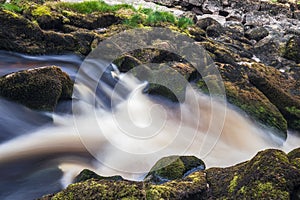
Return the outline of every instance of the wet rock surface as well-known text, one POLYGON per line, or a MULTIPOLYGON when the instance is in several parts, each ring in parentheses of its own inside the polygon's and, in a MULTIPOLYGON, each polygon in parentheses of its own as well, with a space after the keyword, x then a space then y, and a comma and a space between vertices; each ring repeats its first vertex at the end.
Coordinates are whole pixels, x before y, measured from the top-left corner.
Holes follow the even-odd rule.
POLYGON ((90 170, 86 169, 85 169, 81 171, 80 174, 77 175, 74 180, 74 183, 81 182, 91 179, 104 180, 108 180, 117 181, 122 180, 124 179, 120 176, 115 176, 105 177, 101 176, 90 170))
POLYGON ((9 74, 4 76, 0 78, 0 96, 4 97, 8 99, 25 105, 30 108, 38 110, 53 111, 56 105, 59 100, 67 99, 71 99, 72 94, 73 90, 73 83, 68 75, 59 68, 55 66, 50 66, 48 67, 44 67, 21 71, 9 74))
POLYGON ((172 180, 178 179, 187 176, 192 173, 196 171, 204 170, 205 169, 205 165, 203 161, 198 158, 194 156, 170 156, 162 158, 151 168, 151 170, 146 176, 144 180, 147 181, 157 184, 163 183, 172 180))
MULTIPOLYGON (((176 199, 242 199, 250 197, 257 199, 281 199, 298 198, 300 182, 299 153, 299 148, 287 154, 279 150, 270 149, 259 152, 255 157, 250 160, 231 167, 223 168, 212 168, 202 171, 197 171, 185 176, 177 176, 175 180, 170 181, 160 184, 155 184, 147 182, 138 182, 122 180, 114 181, 97 179, 97 177, 81 182, 72 184, 65 189, 58 193, 42 197, 43 200, 71 199, 114 199, 118 198, 123 199, 176 199)), ((173 169, 166 167, 171 173, 177 171, 177 167, 173 169)))
MULTIPOLYGON (((299 32, 300 22, 297 16, 299 7, 292 2, 248 1, 225 0, 221 1, 176 1, 151 0, 156 3, 184 11, 186 17, 190 17, 194 24, 184 29, 172 27, 172 29, 183 33, 195 40, 195 44, 203 47, 212 58, 219 70, 223 79, 227 97, 230 103, 234 104, 263 125, 269 127, 281 137, 285 139, 287 129, 299 130, 300 121, 298 103, 300 95, 298 79, 299 79, 299 32), (273 88, 280 86, 276 91, 282 101, 293 102, 284 104, 284 108, 272 96, 263 84, 253 77, 259 77, 271 84, 273 88)), ((0 29, 0 49, 33 54, 45 54, 73 52, 83 55, 87 55, 104 39, 131 28, 123 23, 131 17, 127 13, 134 12, 127 8, 116 11, 93 12, 85 14, 54 4, 42 5, 31 3, 29 7, 21 12, 14 12, 0 8, 0 18, 2 22, 0 29)), ((164 41, 153 41, 152 45, 155 49, 138 49, 134 52, 128 52, 115 60, 121 72, 133 71, 141 79, 150 82, 147 92, 151 94, 160 95, 172 100, 180 102, 184 101, 185 87, 188 81, 196 82, 197 87, 203 91, 207 91, 205 80, 212 79, 206 76, 202 77, 192 65, 178 55, 171 54, 173 41, 164 41), (159 77, 166 77, 163 83, 157 83, 159 77), (179 81, 174 81, 175 76, 182 77, 179 81), (136 70, 131 70, 138 66, 144 66, 136 70), (153 67, 153 63, 158 64, 153 67)), ((169 27, 169 23, 159 23, 154 26, 169 27)), ((120 49, 127 49, 121 45, 120 49)), ((134 37, 130 38, 134 41, 134 37)))

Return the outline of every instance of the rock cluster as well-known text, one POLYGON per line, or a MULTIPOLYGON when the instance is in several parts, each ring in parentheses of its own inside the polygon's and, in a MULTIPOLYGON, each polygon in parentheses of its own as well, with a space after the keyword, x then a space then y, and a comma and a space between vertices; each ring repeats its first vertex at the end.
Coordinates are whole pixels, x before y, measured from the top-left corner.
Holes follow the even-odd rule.
MULTIPOLYGON (((238 1, 234 0, 214 1, 200 1, 152 0, 154 2, 186 11, 186 16, 191 17, 195 24, 183 29, 177 28, 167 23, 158 23, 157 26, 168 27, 183 33, 193 39, 195 44, 204 48, 220 71, 223 80, 228 101, 241 109, 261 124, 270 128, 282 138, 286 138, 287 129, 300 130, 300 87, 299 83, 300 71, 299 63, 300 41, 298 10, 298 6, 290 2, 280 3, 273 3, 269 1, 238 1)), ((1 23, 0 32, 0 49, 35 54, 45 54, 73 52, 86 56, 102 40, 132 27, 124 24, 130 15, 126 14, 134 11, 127 9, 121 9, 116 12, 94 12, 90 14, 85 14, 62 8, 55 2, 43 5, 31 2, 23 12, 13 12, 0 7, 0 19, 1 23)), ((127 72, 142 64, 141 71, 132 71, 137 74, 148 74, 139 78, 150 82, 147 92, 164 96, 174 101, 184 101, 186 81, 191 81, 204 92, 208 92, 207 85, 213 84, 214 78, 208 75, 199 73, 194 66, 179 55, 173 54, 169 52, 174 42, 168 38, 164 40, 151 40, 153 49, 139 49, 122 55, 114 61, 119 67, 121 72, 127 72), (173 81, 174 77, 181 77, 180 81, 173 81), (157 84, 158 79, 165 81, 157 84), (154 67, 148 64, 160 64, 154 67)), ((135 43, 139 44, 142 40, 135 43)), ((134 41, 134 37, 130 38, 134 41)))
MULTIPOLYGON (((92 176, 88 179, 77 183, 72 184, 57 194, 48 195, 39 199, 42 200, 77 199, 170 199, 174 200, 185 199, 247 199, 250 197, 254 199, 300 199, 300 179, 299 156, 300 149, 298 148, 287 154, 279 150, 271 149, 262 151, 250 160, 231 167, 223 168, 212 168, 205 170, 196 167, 201 166, 202 161, 193 157, 180 157, 170 164, 160 169, 161 171, 168 170, 169 174, 175 173, 174 180, 162 183, 154 183, 147 180, 142 182, 138 182, 123 180, 118 180, 104 179, 100 176, 92 176), (198 169, 185 176, 178 176, 178 160, 185 160, 185 166, 194 166, 198 169), (200 165, 194 165, 196 160, 200 165)), ((154 168, 161 165, 162 160, 155 164, 154 168)), ((170 160, 175 157, 169 157, 170 160)))

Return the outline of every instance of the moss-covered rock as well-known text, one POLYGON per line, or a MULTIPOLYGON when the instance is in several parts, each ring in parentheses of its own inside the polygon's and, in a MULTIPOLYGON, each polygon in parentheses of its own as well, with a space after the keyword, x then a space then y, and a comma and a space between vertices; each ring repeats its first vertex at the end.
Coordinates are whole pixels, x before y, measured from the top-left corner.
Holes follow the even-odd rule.
POLYGON ((290 38, 287 43, 286 43, 284 56, 289 59, 293 60, 298 63, 300 63, 300 36, 295 36, 291 38, 290 38))
MULTIPOLYGON (((67 34, 50 30, 42 30, 37 22, 29 20, 22 15, 5 10, 0 10, 0 18, 1 22, 0 35, 0 48, 5 50, 28 53, 31 54, 41 54, 73 52, 84 55, 87 55, 91 50, 91 44, 93 40, 97 38, 97 34, 89 32, 84 34, 90 37, 80 37, 82 32, 80 29, 71 34, 67 34)), ((41 22, 41 26, 46 29, 55 28, 53 29, 59 28, 63 25, 60 24, 60 19, 54 19, 56 15, 53 13, 53 17, 49 16, 38 16, 37 19, 41 22)))
POLYGON ((291 160, 298 158, 300 158, 300 148, 297 148, 288 153, 288 158, 291 160))
MULTIPOLYGON (((151 94, 158 95, 165 97, 175 102, 180 101, 180 102, 184 101, 185 97, 185 92, 186 86, 188 82, 197 78, 198 74, 197 70, 190 64, 185 61, 179 56, 173 53, 164 50, 156 49, 139 49, 128 53, 116 59, 114 62, 118 67, 120 71, 125 73, 130 71, 134 75, 139 79, 143 81, 148 81, 149 85, 146 91, 151 94)), ((156 45, 169 45, 169 42, 160 41, 159 44, 153 44, 156 45)))
POLYGON ((175 180, 164 183, 159 185, 146 183, 146 199, 149 200, 158 200, 165 199, 180 200, 189 199, 202 200, 207 199, 207 189, 208 189, 206 180, 205 175, 202 171, 198 171, 193 173, 182 179, 175 180))
POLYGON ((169 181, 170 180, 180 179, 181 178, 188 175, 190 173, 197 170, 203 170, 205 169, 205 165, 203 161, 194 156, 168 156, 170 157, 165 157, 156 162, 156 164, 152 167, 150 171, 145 178, 146 181, 149 181, 157 184, 169 181))
POLYGON ((21 71, 14 73, 6 75, 0 78, 0 96, 4 97, 10 100, 18 102, 25 105, 30 108, 40 110, 53 111, 59 99, 70 99, 72 95, 73 87, 73 83, 68 75, 59 68, 55 66, 50 66, 48 67, 44 67, 21 71))
POLYGON ((124 55, 120 57, 115 60, 114 59, 114 64, 116 64, 117 65, 119 70, 121 71, 119 72, 125 72, 125 73, 142 64, 142 62, 136 58, 132 56, 129 54, 125 55, 124 55))
MULTIPOLYGON (((265 77, 263 78, 267 79, 284 80, 281 76, 279 71, 273 68, 267 67, 264 65, 252 62, 253 63, 244 63, 237 66, 233 66, 229 64, 216 63, 222 77, 224 83, 227 99, 230 103, 235 105, 244 111, 250 116, 263 125, 268 127, 272 129, 274 133, 282 138, 286 138, 287 128, 287 121, 279 110, 268 97, 253 84, 249 80, 248 75, 253 72, 259 73, 264 70, 265 77), (276 78, 274 77, 276 73, 276 78)), ((208 77, 203 77, 197 82, 197 86, 204 91, 209 92, 206 87, 206 84, 203 80, 208 77)), ((290 82, 286 80, 286 84, 290 86, 295 84, 294 80, 290 79, 290 82)))
POLYGON ((81 28, 87 29, 90 30, 109 27, 114 24, 120 23, 120 18, 115 15, 116 14, 110 13, 95 13, 87 15, 82 14, 73 12, 71 11, 65 11, 62 13, 64 17, 68 19, 65 23, 66 24, 81 28))
POLYGON ((222 169, 218 168, 214 168, 206 170, 207 180, 210 186, 210 191, 209 196, 218 199, 245 199, 249 198, 260 199, 289 199, 294 193, 295 189, 299 187, 300 173, 300 169, 295 168, 290 162, 287 156, 284 152, 277 150, 266 150, 260 152, 251 160, 232 167, 222 169))
POLYGON ((192 199, 202 200, 200 199, 206 199, 205 193, 207 189, 207 186, 205 178, 205 174, 202 172, 194 172, 188 176, 183 179, 171 181, 160 185, 155 185, 150 183, 136 182, 123 180, 123 181, 98 180, 92 179, 82 182, 69 185, 66 189, 56 194, 48 195, 39 199, 42 200, 80 200, 84 199, 89 200, 95 199, 112 200, 116 199, 129 200, 142 200, 140 199, 149 200, 171 199, 175 200, 192 199))
POLYGON ((99 180, 91 179, 86 181, 72 184, 70 185, 64 190, 54 195, 46 196, 40 199, 47 200, 45 199, 52 200, 80 200, 84 199, 88 200, 97 199, 109 200, 120 199, 126 200, 127 199, 134 200, 145 199, 145 195, 144 186, 142 182, 125 181, 121 181, 99 180))
POLYGON ((288 153, 288 157, 291 163, 299 169, 300 169, 300 148, 296 148, 298 149, 295 149, 288 153))
POLYGON ((266 97, 278 108, 288 122, 288 127, 295 130, 299 131, 300 129, 300 100, 299 100, 282 89, 282 86, 279 87, 279 85, 276 79, 267 79, 261 74, 255 74, 251 73, 253 74, 249 74, 249 79, 252 84, 256 86, 259 90, 263 92, 266 97))
POLYGON ((88 169, 86 169, 82 170, 75 178, 74 180, 75 184, 77 182, 82 182, 90 179, 101 180, 111 180, 115 181, 122 180, 124 179, 120 176, 111 176, 107 177, 101 176, 92 171, 88 169))
MULTIPOLYGON (((181 179, 182 175, 177 177, 177 179, 160 184, 155 184, 148 181, 138 182, 122 180, 105 180, 89 179, 85 181, 69 185, 67 188, 56 194, 44 196, 39 200, 49 200, 66 199, 70 200, 83 199, 102 199, 106 200, 119 199, 141 199, 158 200, 162 199, 175 200, 194 199, 196 200, 207 199, 297 199, 299 194, 300 182, 300 168, 293 164, 292 159, 298 159, 298 148, 287 155, 282 151, 273 149, 269 149, 260 152, 250 160, 231 167, 223 168, 213 168, 202 171, 193 171, 181 179)), ((170 166, 175 168, 164 168, 170 171, 173 171, 179 175, 178 171, 184 167, 181 166, 190 167, 201 166, 202 161, 194 157, 184 156, 180 158, 174 157, 175 161, 170 166)), ((171 172, 164 171, 170 175, 171 172)))

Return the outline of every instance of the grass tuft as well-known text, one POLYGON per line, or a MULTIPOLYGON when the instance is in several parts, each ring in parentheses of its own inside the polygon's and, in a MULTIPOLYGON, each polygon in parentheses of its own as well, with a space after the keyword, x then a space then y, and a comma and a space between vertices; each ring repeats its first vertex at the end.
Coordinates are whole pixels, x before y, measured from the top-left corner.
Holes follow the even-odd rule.
POLYGON ((17 5, 9 3, 3 3, 5 4, 0 4, 0 8, 13 12, 20 13, 24 10, 23 9, 17 5))
POLYGON ((194 21, 193 23, 192 19, 184 17, 180 17, 182 18, 179 18, 177 22, 177 26, 180 28, 185 29, 190 26, 194 24, 194 21))
POLYGON ((166 12, 154 11, 149 13, 147 19, 146 17, 145 23, 148 25, 154 26, 160 24, 162 22, 168 22, 174 24, 175 24, 175 17, 172 13, 166 12))
POLYGON ((59 3, 60 8, 65 9, 69 9, 76 12, 84 14, 90 14, 94 12, 114 12, 123 8, 127 9, 131 9, 134 10, 134 7, 130 5, 126 4, 120 4, 111 6, 102 1, 86 1, 84 2, 77 3, 73 3, 65 2, 59 3))

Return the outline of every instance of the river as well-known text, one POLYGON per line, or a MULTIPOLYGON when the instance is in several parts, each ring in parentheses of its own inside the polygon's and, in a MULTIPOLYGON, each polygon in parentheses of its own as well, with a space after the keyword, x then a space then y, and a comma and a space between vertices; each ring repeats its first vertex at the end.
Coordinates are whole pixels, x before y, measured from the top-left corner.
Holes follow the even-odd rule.
MULTIPOLYGON (((146 84, 127 74, 120 74, 114 65, 100 81, 95 99, 89 100, 91 91, 84 81, 76 82, 73 101, 60 103, 54 113, 37 112, 0 98, 0 178, 0 199, 5 200, 33 199, 49 193, 53 193, 70 184, 75 175, 85 168, 89 168, 104 176, 120 174, 125 178, 135 180, 141 180, 154 163, 163 156, 174 155, 195 155, 204 160, 208 167, 220 167, 229 166, 249 159, 260 150, 268 148, 280 148, 287 152, 294 148, 299 147, 300 139, 294 133, 288 132, 288 140, 284 142, 277 138, 268 130, 263 130, 257 126, 242 113, 230 105, 195 91, 191 88, 187 89, 186 98, 183 103, 173 103, 161 98, 147 95, 143 93, 146 84)), ((0 56, 0 75, 4 75, 15 71, 48 65, 58 65, 74 80, 83 59, 74 55, 29 56, 1 51, 0 56)), ((90 71, 84 79, 88 80, 95 72, 90 71)), ((99 67, 103 68, 102 64, 98 63, 99 67)))

